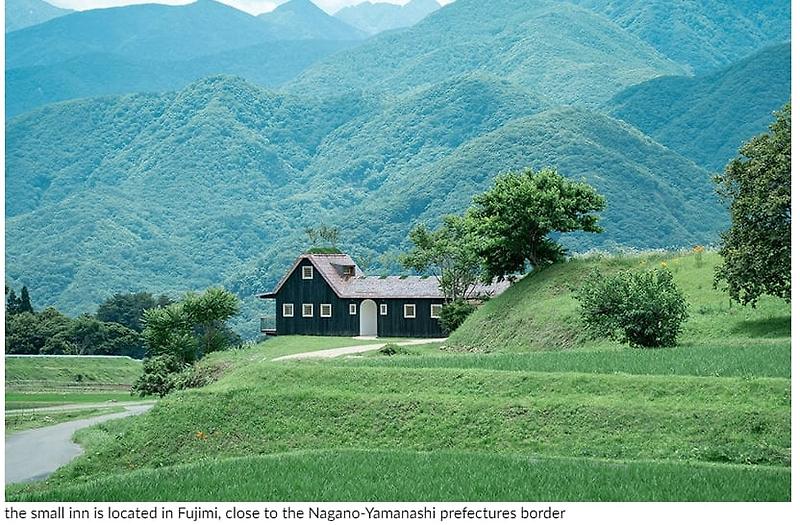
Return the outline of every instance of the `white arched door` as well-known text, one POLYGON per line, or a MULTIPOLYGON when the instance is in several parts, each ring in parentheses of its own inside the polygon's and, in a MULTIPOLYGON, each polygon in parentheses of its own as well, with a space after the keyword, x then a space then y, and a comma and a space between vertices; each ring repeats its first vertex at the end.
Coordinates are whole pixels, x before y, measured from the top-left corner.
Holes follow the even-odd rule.
POLYGON ((373 301, 368 299, 361 302, 360 309, 360 336, 377 336, 377 312, 378 314, 377 304, 373 301))

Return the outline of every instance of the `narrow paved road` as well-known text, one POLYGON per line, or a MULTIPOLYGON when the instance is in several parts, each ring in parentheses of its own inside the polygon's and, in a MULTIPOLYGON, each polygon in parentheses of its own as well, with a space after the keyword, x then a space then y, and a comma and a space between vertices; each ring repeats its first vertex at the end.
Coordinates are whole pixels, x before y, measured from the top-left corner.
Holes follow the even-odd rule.
MULTIPOLYGON (((273 359, 273 361, 297 360, 304 359, 329 358, 337 357, 345 355, 362 353, 382 348, 391 342, 383 342, 369 345, 352 346, 288 355, 273 359)), ((401 346, 409 346, 443 342, 447 339, 416 339, 414 340, 402 341, 393 343, 401 346)))
POLYGON ((5 448, 5 484, 36 480, 44 478, 82 453, 81 447, 72 441, 72 437, 77 430, 106 421, 143 413, 152 407, 152 404, 123 405, 125 412, 103 415, 20 432, 6 437, 5 448))
POLYGON ((6 410, 4 414, 9 415, 20 414, 33 412, 38 413, 44 413, 64 411, 72 411, 92 409, 111 408, 125 408, 129 406, 137 406, 150 403, 150 402, 140 400, 136 401, 91 403, 78 403, 58 405, 51 405, 39 407, 18 409, 6 410))

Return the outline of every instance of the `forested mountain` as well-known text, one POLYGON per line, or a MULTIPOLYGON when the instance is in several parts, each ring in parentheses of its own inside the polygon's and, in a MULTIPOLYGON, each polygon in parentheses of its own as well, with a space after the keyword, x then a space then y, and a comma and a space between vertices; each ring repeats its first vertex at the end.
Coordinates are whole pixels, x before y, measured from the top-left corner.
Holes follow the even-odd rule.
POLYGON ((272 11, 259 16, 269 27, 272 34, 277 38, 290 40, 305 39, 348 40, 358 40, 366 37, 367 33, 335 17, 329 15, 309 0, 289 0, 272 11))
POLYGON ((286 87, 305 92, 331 93, 346 89, 381 90, 397 94, 428 86, 458 75, 480 70, 523 84, 548 104, 574 104, 596 106, 606 101, 622 88, 665 74, 684 74, 684 69, 662 57, 651 47, 604 17, 563 2, 544 0, 499 0, 488 5, 481 0, 459 0, 442 8, 411 28, 375 36, 362 45, 323 60, 305 72, 286 87))
POLYGON ((399 5, 390 3, 365 1, 359 4, 346 7, 335 13, 335 17, 369 34, 373 35, 387 30, 410 27, 441 7, 436 0, 412 0, 404 5, 399 5))
POLYGON ((789 43, 769 48, 710 75, 699 77, 662 77, 632 87, 615 96, 610 105, 614 115, 632 124, 656 140, 711 170, 719 171, 736 155, 740 146, 751 137, 766 130, 770 122, 774 120, 773 114, 791 99, 791 51, 789 43))
POLYGON ((43 24, 10 33, 6 36, 6 69, 18 67, 54 64, 79 56, 98 53, 108 53, 132 59, 161 61, 184 60, 250 46, 274 39, 267 24, 258 18, 228 6, 209 0, 199 0, 194 3, 181 6, 146 4, 78 12, 51 20, 43 24))
POLYGON ((237 75, 265 87, 277 86, 293 78, 312 64, 331 54, 355 45, 356 41, 334 40, 298 40, 294 41, 270 41, 243 48, 185 60, 169 61, 143 60, 104 53, 90 54, 72 58, 56 64, 17 68, 6 71, 6 115, 14 116, 42 105, 77 98, 138 92, 154 92, 180 89, 201 78, 222 74, 237 75))
MULTIPOLYGON (((140 95, 71 102, 35 110, 11 121, 8 126, 7 233, 7 276, 12 283, 24 281, 44 303, 61 305, 70 312, 81 312, 116 291, 138 288, 163 291, 199 288, 224 280, 244 295, 269 286, 283 270, 282 263, 304 244, 304 228, 323 222, 341 226, 347 247, 359 253, 391 251, 403 245, 411 223, 418 215, 434 221, 442 213, 458 211, 501 170, 525 166, 558 165, 567 176, 587 178, 609 196, 608 233, 599 240, 609 245, 658 246, 709 241, 719 221, 706 173, 619 122, 575 110, 541 112, 542 102, 516 84, 480 74, 450 81, 404 97, 381 100, 352 95, 323 98, 275 94, 226 76, 198 82, 179 92, 162 95, 140 95)), ((597 243, 592 240, 574 245, 584 248, 597 243)))
POLYGON ((790 37, 790 0, 691 0, 675 1, 653 0, 570 0, 574 3, 606 16, 651 45, 665 56, 681 64, 689 65, 696 73, 707 73, 746 57, 768 45, 787 41, 790 37))
POLYGON ((5 31, 6 33, 45 22, 54 18, 60 17, 73 12, 72 10, 60 8, 50 4, 42 0, 5 0, 5 31))

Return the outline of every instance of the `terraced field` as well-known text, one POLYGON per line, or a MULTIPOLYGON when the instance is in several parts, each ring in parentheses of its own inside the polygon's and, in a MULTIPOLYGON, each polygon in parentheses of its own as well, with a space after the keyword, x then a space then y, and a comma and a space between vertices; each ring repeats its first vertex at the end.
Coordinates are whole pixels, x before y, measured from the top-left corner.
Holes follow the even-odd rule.
MULTIPOLYGON (((252 349, 213 355, 202 366, 224 368, 224 375, 208 387, 171 394, 143 416, 110 422, 82 431, 78 438, 90 452, 57 472, 47 483, 6 487, 10 500, 454 500, 574 500, 787 501, 790 496, 790 350, 788 305, 768 299, 758 310, 719 306, 707 311, 707 304, 723 304, 722 295, 706 286, 700 292, 696 285, 710 280, 712 264, 697 264, 693 257, 668 258, 692 303, 692 317, 677 349, 633 350, 611 342, 587 340, 570 323, 570 285, 589 262, 576 260, 523 280, 475 314, 452 338, 451 350, 434 346, 410 349, 407 355, 344 358, 315 362, 273 362, 289 348, 312 350, 324 343, 317 338, 280 337, 252 349), (561 290, 561 312, 547 311, 559 332, 574 343, 542 352, 537 313, 554 299, 554 290, 561 290), (507 322, 497 319, 491 345, 482 337, 463 343, 503 309, 515 312, 507 322), (529 347, 522 345, 521 327, 530 326, 529 347)), ((660 258, 625 258, 601 262, 608 269, 661 263, 660 258)))

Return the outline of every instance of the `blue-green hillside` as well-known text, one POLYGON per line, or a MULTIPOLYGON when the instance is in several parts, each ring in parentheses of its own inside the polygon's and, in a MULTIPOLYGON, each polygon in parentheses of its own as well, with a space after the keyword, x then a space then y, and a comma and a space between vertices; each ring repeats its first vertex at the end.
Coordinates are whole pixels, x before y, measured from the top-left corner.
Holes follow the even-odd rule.
POLYGON ((673 150, 690 158, 709 169, 719 171, 736 155, 741 145, 755 135, 766 131, 768 126, 774 119, 773 114, 791 99, 791 46, 786 43, 766 49, 719 71, 702 77, 661 77, 627 89, 614 97, 610 104, 612 113, 673 150))
POLYGON ((440 9, 416 25, 405 30, 378 35, 354 49, 343 52, 320 62, 286 86, 290 89, 328 93, 349 89, 378 90, 394 93, 411 91, 478 69, 524 85, 548 104, 598 105, 623 88, 661 75, 686 73, 686 69, 665 58, 648 44, 623 30, 605 17, 563 2, 547 0, 499 0, 488 5, 480 0, 459 0, 440 9))
POLYGON ((435 0, 410 0, 407 4, 401 5, 385 2, 376 2, 364 1, 358 4, 344 7, 335 13, 335 17, 370 34, 376 34, 384 31, 412 26, 442 6, 435 0))
POLYGON ((6 33, 45 22, 51 19, 71 13, 71 10, 57 7, 43 0, 7 0, 4 2, 5 12, 5 31, 6 33))
POLYGON ((259 18, 269 27, 271 32, 276 39, 294 40, 305 39, 357 40, 367 37, 367 33, 341 20, 326 13, 310 0, 289 0, 271 11, 260 15, 259 18))
POLYGON ((639 37, 671 60, 688 66, 698 74, 706 74, 742 59, 767 46, 789 40, 791 31, 790 16, 791 4, 790 0, 701 0, 679 1, 649 0, 569 0, 576 4, 608 17, 629 32, 639 37))

